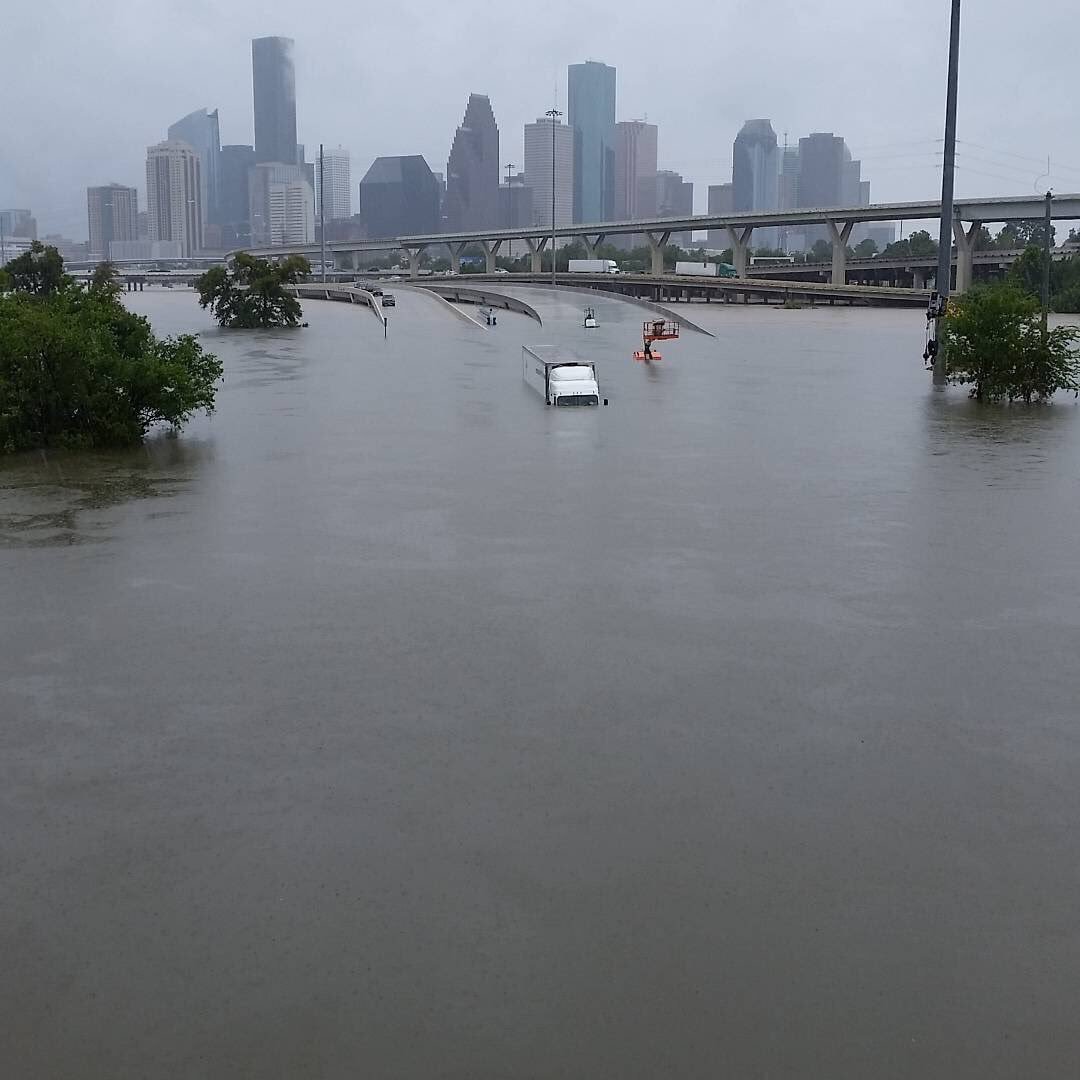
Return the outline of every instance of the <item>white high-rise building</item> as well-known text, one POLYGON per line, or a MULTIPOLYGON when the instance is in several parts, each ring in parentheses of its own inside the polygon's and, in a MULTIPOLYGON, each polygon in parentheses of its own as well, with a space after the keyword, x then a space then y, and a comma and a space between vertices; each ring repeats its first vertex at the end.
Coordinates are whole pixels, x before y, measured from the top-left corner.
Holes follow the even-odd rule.
MULTIPOLYGON (((348 218, 352 215, 351 200, 351 170, 349 152, 340 146, 332 150, 324 149, 322 157, 324 174, 321 184, 326 199, 325 216, 327 221, 348 218)), ((319 161, 316 160, 316 206, 318 214, 320 197, 319 161)))
POLYGON ((314 242, 314 210, 312 204, 310 187, 305 180, 271 181, 268 190, 269 228, 269 244, 310 243, 314 242))
POLYGON ((167 140, 148 148, 146 168, 149 240, 154 241, 173 241, 179 243, 182 257, 189 258, 203 248, 203 222, 205 218, 202 201, 204 188, 202 180, 200 155, 190 144, 177 140, 167 140))
POLYGON ((249 191, 252 243, 257 246, 291 243, 313 243, 315 239, 314 195, 305 166, 300 164, 258 163, 249 172, 249 191))
MULTIPOLYGON (((553 145, 552 118, 544 116, 524 127, 525 184, 533 190, 532 224, 552 227, 552 157, 553 145)), ((556 122, 554 132, 555 184, 555 226, 567 226, 573 223, 574 193, 574 133, 567 124, 556 122)))

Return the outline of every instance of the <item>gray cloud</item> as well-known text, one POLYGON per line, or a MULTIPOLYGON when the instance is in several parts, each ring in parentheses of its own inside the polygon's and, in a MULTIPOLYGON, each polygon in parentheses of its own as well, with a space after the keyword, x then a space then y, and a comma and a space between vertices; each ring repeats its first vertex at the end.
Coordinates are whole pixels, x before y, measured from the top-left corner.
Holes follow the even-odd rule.
MULTIPOLYGON (((527 5, 509 0, 374 3, 333 0, 303 6, 292 0, 186 0, 176 5, 157 0, 12 0, 3 16, 8 100, 0 133, 0 206, 29 205, 43 229, 85 238, 85 186, 114 180, 143 187, 145 147, 164 137, 167 124, 197 107, 219 107, 223 142, 252 142, 250 37, 273 33, 296 38, 299 137, 309 146, 344 144, 354 155, 354 181, 377 154, 419 152, 441 170, 470 90, 490 94, 500 126, 503 162, 522 162, 522 125, 565 96, 565 64, 593 57, 618 67, 619 119, 645 116, 659 125, 661 166, 678 169, 697 184, 697 209, 704 210, 705 185, 730 178, 732 139, 746 117, 769 116, 781 137, 828 129, 843 135, 863 162, 877 201, 931 196, 939 187, 947 0, 910 0, 905 4, 842 0, 812 6, 799 0, 687 0, 660 5, 632 0, 555 0, 527 5)), ((964 25, 958 187, 960 195, 1031 193, 1050 153, 1056 189, 1080 191, 1080 154, 1076 136, 1077 82, 1074 73, 1074 2, 1051 0, 1025 7, 1020 19, 1013 0, 967 0, 964 25)))

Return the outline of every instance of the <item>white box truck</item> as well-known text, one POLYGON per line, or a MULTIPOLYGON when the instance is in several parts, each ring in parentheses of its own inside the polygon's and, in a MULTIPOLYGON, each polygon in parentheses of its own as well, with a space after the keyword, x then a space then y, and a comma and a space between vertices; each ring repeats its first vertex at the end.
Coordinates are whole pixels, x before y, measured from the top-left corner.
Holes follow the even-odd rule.
POLYGON ((598 406, 600 402, 597 372, 594 363, 582 360, 558 346, 523 346, 522 353, 524 381, 543 396, 546 404, 560 407, 571 406, 598 406))
POLYGON ((675 267, 675 274, 681 276, 718 277, 718 265, 708 262, 690 262, 678 261, 675 267))
POLYGON ((620 270, 615 260, 607 259, 569 259, 568 264, 568 271, 572 273, 619 274, 620 270))

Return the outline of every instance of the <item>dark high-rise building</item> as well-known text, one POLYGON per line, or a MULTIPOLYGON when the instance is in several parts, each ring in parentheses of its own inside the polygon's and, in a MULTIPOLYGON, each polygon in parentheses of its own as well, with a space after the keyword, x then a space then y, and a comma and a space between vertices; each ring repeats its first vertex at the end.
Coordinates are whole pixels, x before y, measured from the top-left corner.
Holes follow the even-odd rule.
POLYGON ((499 224, 507 229, 533 225, 533 188, 527 185, 525 175, 519 172, 499 187, 499 195, 500 210, 499 224))
POLYGON ((843 194, 849 172, 846 167, 850 159, 843 139, 831 133, 815 133, 801 139, 799 143, 799 159, 800 165, 798 191, 799 206, 806 208, 829 208, 843 205, 843 194))
POLYGON ((219 176, 220 214, 223 244, 227 247, 249 243, 251 239, 249 177, 255 162, 254 148, 248 145, 232 144, 221 147, 219 176))
POLYGON ((439 231, 439 183, 422 155, 377 157, 359 184, 360 210, 369 238, 377 238, 431 234, 439 231))
MULTIPOLYGON (((779 153, 776 134, 769 119, 754 119, 746 122, 735 139, 733 150, 733 188, 734 210, 738 212, 764 212, 777 210, 779 203, 779 153)), ((756 247, 775 247, 778 238, 776 228, 755 230, 753 241, 756 247)))
MULTIPOLYGON (((731 215, 734 210, 734 188, 731 182, 714 185, 710 185, 707 190, 707 212, 711 215, 731 215)), ((708 244, 710 248, 722 250, 730 246, 730 239, 725 229, 709 229, 708 234, 708 244)))
MULTIPOLYGON (((673 171, 661 170, 656 173, 657 201, 657 217, 687 217, 693 214, 693 183, 684 181, 682 175, 673 171)), ((671 242, 687 248, 690 244, 693 236, 689 231, 671 235, 671 242)))
POLYGON ((275 162, 294 165, 298 160, 293 43, 292 39, 281 37, 265 37, 252 40, 255 159, 258 163, 275 162))
POLYGON ((137 189, 117 184, 103 186, 87 187, 89 246, 90 253, 106 259, 111 257, 110 245, 114 242, 133 242, 138 240, 138 220, 137 189))
POLYGON ((457 129, 447 164, 446 191, 444 216, 448 231, 471 231, 498 225, 499 155, 499 132, 489 99, 486 95, 470 94, 462 125, 457 129))
POLYGON ((201 180, 203 185, 202 202, 206 222, 215 223, 219 221, 220 180, 219 175, 220 142, 218 113, 216 109, 211 112, 204 109, 192 112, 168 127, 168 140, 186 142, 199 153, 201 164, 201 180))
POLYGON ((589 61, 568 66, 568 123, 574 134, 574 200, 573 221, 587 223, 609 221, 615 218, 616 196, 616 69, 600 62, 589 61))
POLYGON ((768 211, 778 207, 778 182, 779 168, 777 139, 770 121, 765 118, 746 121, 735 140, 733 150, 733 194, 735 211, 768 211))

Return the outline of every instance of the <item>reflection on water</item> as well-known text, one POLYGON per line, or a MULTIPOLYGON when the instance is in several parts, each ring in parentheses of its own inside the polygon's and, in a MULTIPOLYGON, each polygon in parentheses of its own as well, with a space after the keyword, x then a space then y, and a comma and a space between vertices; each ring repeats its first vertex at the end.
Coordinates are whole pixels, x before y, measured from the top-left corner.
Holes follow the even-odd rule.
MULTIPOLYGON (((212 443, 163 433, 152 434, 141 447, 107 451, 37 451, 0 459, 0 548, 58 547, 100 542, 110 535, 109 523, 98 512, 139 500, 169 498, 189 483, 196 469, 212 454, 212 443)), ((168 511, 158 511, 153 516, 161 516, 168 511)))

